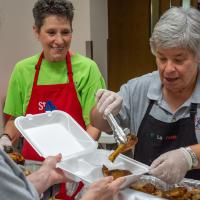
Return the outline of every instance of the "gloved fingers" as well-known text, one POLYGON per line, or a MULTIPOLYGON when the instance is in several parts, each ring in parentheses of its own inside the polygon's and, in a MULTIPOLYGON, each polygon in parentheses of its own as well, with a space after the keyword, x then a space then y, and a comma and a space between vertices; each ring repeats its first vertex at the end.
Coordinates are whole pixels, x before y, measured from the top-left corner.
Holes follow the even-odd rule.
POLYGON ((106 90, 102 90, 104 91, 101 91, 97 93, 98 97, 96 98, 97 104, 96 106, 98 111, 102 113, 105 111, 103 110, 105 106, 105 101, 110 95, 111 97, 111 91, 106 90))
POLYGON ((111 104, 112 104, 115 99, 114 96, 107 93, 104 93, 99 101, 97 105, 97 108, 100 113, 104 113, 105 109, 111 104))
POLYGON ((165 162, 164 162, 162 163, 155 168, 151 169, 149 173, 154 176, 164 181, 165 182, 169 183, 170 182, 170 178, 172 178, 171 176, 172 174, 168 172, 171 171, 168 167, 167 167, 165 162))
POLYGON ((176 183, 182 180, 184 177, 187 171, 190 169, 189 164, 187 157, 187 152, 185 155, 185 152, 181 149, 176 149, 178 150, 173 150, 165 153, 161 155, 161 156, 154 160, 150 167, 150 171, 149 173, 166 182, 172 184, 172 183, 176 183))
POLYGON ((95 99, 98 104, 99 99, 100 99, 104 92, 109 91, 105 89, 100 89, 96 92, 95 99))
POLYGON ((164 175, 165 171, 163 169, 165 168, 163 163, 160 164, 153 168, 150 168, 149 173, 154 176, 159 178, 160 177, 164 175))
POLYGON ((156 168, 157 167, 166 160, 166 154, 163 154, 161 155, 157 158, 151 163, 150 170, 156 168))
POLYGON ((122 103, 122 97, 118 96, 112 103, 113 104, 111 104, 105 109, 104 114, 105 116, 108 115, 109 112, 113 114, 114 115, 118 114, 119 110, 120 111, 122 103))
POLYGON ((99 100, 97 104, 97 109, 99 112, 104 114, 104 113, 107 108, 107 113, 110 112, 114 111, 112 110, 119 106, 120 108, 120 103, 122 102, 122 98, 118 95, 115 93, 111 91, 104 91, 99 100))
POLYGON ((179 182, 184 178, 185 174, 183 175, 181 175, 181 173, 175 169, 170 169, 172 170, 165 170, 162 175, 159 176, 161 177, 157 177, 160 179, 169 184, 174 184, 179 182))

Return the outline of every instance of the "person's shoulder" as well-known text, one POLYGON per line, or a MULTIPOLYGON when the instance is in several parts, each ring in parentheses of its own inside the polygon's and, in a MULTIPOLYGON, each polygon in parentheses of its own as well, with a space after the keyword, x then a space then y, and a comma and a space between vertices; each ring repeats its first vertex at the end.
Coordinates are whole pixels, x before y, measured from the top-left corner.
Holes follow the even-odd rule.
POLYGON ((99 74, 101 74, 99 69, 96 63, 91 59, 78 53, 76 53, 72 58, 72 63, 73 69, 75 73, 78 72, 80 73, 81 71, 82 76, 94 76, 92 75, 97 76, 102 76, 99 74))
POLYGON ((95 61, 90 58, 83 55, 79 53, 75 53, 72 58, 74 61, 79 62, 86 63, 92 65, 96 65, 95 61))
POLYGON ((132 85, 132 84, 140 86, 150 85, 152 81, 153 81, 159 77, 159 75, 158 71, 153 71, 153 72, 137 77, 132 79, 127 82, 127 84, 132 85))
POLYGON ((21 68, 30 66, 35 67, 35 63, 36 64, 39 57, 39 54, 37 54, 32 56, 31 56, 23 59, 17 62, 16 65, 17 68, 21 68))
POLYGON ((138 91, 138 92, 146 94, 148 91, 150 87, 153 82, 154 81, 159 77, 159 73, 156 71, 154 71, 154 72, 143 75, 129 80, 126 84, 122 85, 120 89, 121 90, 129 91, 130 93, 134 92, 134 93, 138 91))

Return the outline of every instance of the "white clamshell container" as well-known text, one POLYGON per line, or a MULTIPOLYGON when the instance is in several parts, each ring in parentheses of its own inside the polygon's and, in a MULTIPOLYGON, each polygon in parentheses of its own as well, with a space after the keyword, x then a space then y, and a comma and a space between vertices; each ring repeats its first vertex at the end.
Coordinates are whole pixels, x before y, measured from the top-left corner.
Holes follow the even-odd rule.
POLYGON ((84 182, 87 184, 89 184, 97 180, 103 176, 102 170, 102 166, 104 165, 110 169, 108 170, 117 169, 122 169, 131 171, 134 175, 134 173, 144 172, 148 171, 148 166, 142 164, 136 161, 125 156, 120 154, 117 158, 114 163, 110 162, 107 157, 111 154, 111 151, 100 149, 98 149, 92 153, 83 155, 77 158, 72 158, 67 160, 60 163, 59 162, 59 167, 63 169, 64 170, 68 169, 67 170, 71 175, 75 174, 77 176, 84 182))
MULTIPOLYGON (((62 161, 58 163, 58 167, 66 171, 67 176, 73 180, 78 181, 82 180, 85 184, 89 184, 103 177, 102 170, 102 166, 104 165, 110 169, 123 169, 131 171, 133 173, 140 173, 149 171, 147 166, 137 161, 120 154, 113 163, 108 160, 108 157, 112 151, 97 149, 98 143, 92 139, 86 131, 68 114, 66 112, 55 110, 55 111, 32 115, 22 116, 15 119, 15 125, 17 128, 25 138, 32 146, 39 155, 45 158, 60 153, 62 154, 62 161)), ((120 191, 120 195, 125 197, 126 200, 133 199, 141 200, 144 199, 159 199, 147 194, 128 189, 120 191)), ((130 177, 126 176, 131 179, 131 174, 130 177)))
POLYGON ((70 115, 65 112, 56 110, 57 111, 48 112, 40 114, 30 115, 17 117, 15 120, 15 125, 24 137, 32 146, 39 155, 45 158, 48 156, 56 155, 61 152, 63 161, 71 157, 75 157, 95 151, 97 149, 98 143, 91 138, 88 134, 70 115))

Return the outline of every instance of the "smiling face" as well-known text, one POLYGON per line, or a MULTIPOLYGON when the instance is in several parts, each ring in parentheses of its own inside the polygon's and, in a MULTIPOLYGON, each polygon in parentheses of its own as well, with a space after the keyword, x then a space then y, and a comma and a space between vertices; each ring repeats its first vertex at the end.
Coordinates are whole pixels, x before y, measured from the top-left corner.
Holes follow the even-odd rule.
POLYGON ((33 27, 33 28, 35 32, 36 36, 40 42, 43 48, 44 54, 44 58, 49 61, 52 62, 56 62, 65 60, 65 58, 66 54, 70 47, 72 35, 72 31, 70 23, 67 19, 62 17, 51 15, 45 18, 43 24, 39 30, 35 27, 33 27))
POLYGON ((158 49, 156 55, 156 61, 160 76, 161 81, 163 85, 163 89, 168 91, 172 93, 182 92, 185 90, 193 90, 194 87, 196 83, 196 79, 198 71, 198 64, 197 60, 192 52, 187 49, 183 48, 171 48, 167 49, 158 49))

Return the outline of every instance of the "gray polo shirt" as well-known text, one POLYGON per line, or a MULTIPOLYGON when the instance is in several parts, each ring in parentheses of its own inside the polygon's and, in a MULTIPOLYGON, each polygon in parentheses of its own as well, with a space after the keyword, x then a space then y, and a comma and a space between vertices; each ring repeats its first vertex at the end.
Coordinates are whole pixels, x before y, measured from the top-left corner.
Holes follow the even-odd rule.
POLYGON ((196 86, 194 91, 191 97, 173 113, 170 108, 166 102, 163 98, 162 90, 162 86, 159 75, 158 71, 156 71, 133 79, 129 81, 120 88, 119 95, 123 97, 123 103, 122 108, 117 118, 118 121, 123 128, 127 127, 132 132, 137 134, 142 120, 147 110, 148 105, 150 100, 156 100, 151 110, 150 115, 159 120, 165 122, 174 122, 182 118, 188 117, 190 113, 189 112, 191 103, 198 103, 197 110, 197 114, 195 120, 195 129, 198 142, 200 144, 200 72, 198 75, 196 86))
POLYGON ((14 162, 0 149, 0 199, 5 200, 14 200, 12 199, 19 200, 39 200, 39 197, 37 192, 33 185, 29 182, 28 182, 26 178, 23 174, 22 172, 14 162))

